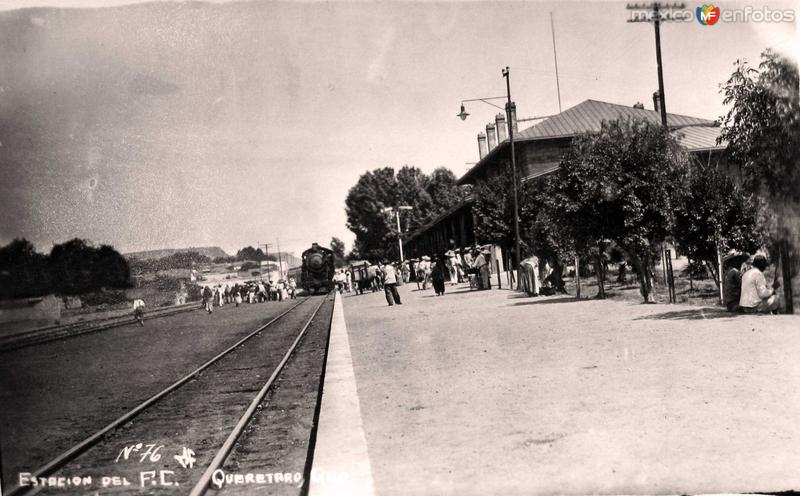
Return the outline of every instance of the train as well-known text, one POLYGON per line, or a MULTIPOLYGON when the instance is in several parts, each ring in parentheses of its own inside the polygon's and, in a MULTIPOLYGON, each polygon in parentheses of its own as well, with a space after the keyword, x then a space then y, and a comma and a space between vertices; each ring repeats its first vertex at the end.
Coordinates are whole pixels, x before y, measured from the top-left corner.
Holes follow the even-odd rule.
POLYGON ((316 243, 312 243, 311 247, 302 253, 302 266, 289 269, 288 276, 295 278, 297 285, 308 293, 314 294, 321 290, 328 292, 332 291, 334 287, 333 277, 335 273, 334 258, 333 250, 320 246, 316 243))

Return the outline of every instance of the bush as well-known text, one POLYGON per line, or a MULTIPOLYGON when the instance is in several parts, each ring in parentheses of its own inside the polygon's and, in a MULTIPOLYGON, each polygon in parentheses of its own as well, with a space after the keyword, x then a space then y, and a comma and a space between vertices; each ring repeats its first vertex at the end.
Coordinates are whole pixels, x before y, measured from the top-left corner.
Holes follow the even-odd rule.
POLYGON ((86 306, 112 306, 128 302, 124 290, 101 290, 99 291, 91 292, 81 295, 81 301, 86 306))

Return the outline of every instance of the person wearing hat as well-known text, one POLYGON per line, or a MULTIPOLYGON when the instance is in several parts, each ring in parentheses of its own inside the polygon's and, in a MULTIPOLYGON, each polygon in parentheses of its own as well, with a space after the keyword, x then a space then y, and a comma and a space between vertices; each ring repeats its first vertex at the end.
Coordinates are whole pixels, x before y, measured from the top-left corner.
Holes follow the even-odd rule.
POLYGON ((417 266, 417 272, 418 280, 422 280, 422 289, 425 290, 427 289, 428 280, 430 279, 431 271, 431 259, 428 255, 421 256, 421 260, 417 266))
POLYGON ((384 259, 381 269, 383 276, 383 285, 385 296, 389 306, 393 306, 395 303, 399 305, 402 304, 397 288, 397 273, 395 267, 389 263, 387 259, 384 259))
POLYGON ((481 251, 481 255, 483 258, 483 265, 479 266, 480 275, 482 282, 483 289, 491 289, 490 270, 491 254, 488 248, 484 247, 481 251))
POLYGON ((763 273, 768 266, 765 255, 758 254, 753 257, 751 269, 742 274, 741 293, 739 305, 744 313, 771 313, 777 311, 780 305, 779 297, 775 291, 781 286, 776 277, 771 289, 768 287, 763 273))
POLYGON ((457 282, 456 257, 455 251, 451 249, 444 253, 445 260, 444 260, 448 273, 451 285, 455 285, 457 282))
POLYGON ((724 275, 723 284, 724 304, 729 312, 740 312, 739 302, 741 295, 741 280, 742 280, 740 268, 743 263, 749 258, 749 254, 731 250, 723 259, 723 270, 726 271, 724 275))
POLYGON ((465 268, 465 272, 472 268, 473 264, 473 256, 475 249, 471 250, 467 248, 464 248, 463 253, 463 259, 465 268))
POLYGON ((489 277, 489 255, 488 250, 480 250, 476 249, 472 251, 475 256, 473 262, 472 268, 477 277, 477 289, 481 290, 486 289, 491 289, 489 277))

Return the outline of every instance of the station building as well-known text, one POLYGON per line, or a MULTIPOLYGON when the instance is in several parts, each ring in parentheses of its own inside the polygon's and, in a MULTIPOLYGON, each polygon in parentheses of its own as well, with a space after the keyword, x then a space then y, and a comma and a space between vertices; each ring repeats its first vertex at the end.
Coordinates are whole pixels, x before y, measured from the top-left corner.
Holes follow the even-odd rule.
MULTIPOLYGON (((647 109, 641 104, 629 106, 593 100, 586 100, 558 114, 549 117, 521 131, 516 130, 517 123, 513 121, 518 173, 522 181, 536 180, 557 170, 562 156, 569 148, 574 137, 587 132, 598 132, 605 121, 632 119, 644 120, 661 125, 658 93, 654 97, 654 110, 647 109)), ((453 247, 464 247, 492 242, 492 240, 476 239, 474 231, 475 219, 473 211, 474 199, 470 197, 407 236, 403 243, 405 255, 409 258, 443 252, 453 247)), ((667 124, 671 132, 685 148, 693 160, 712 162, 729 174, 741 177, 741 171, 730 170, 723 156, 725 145, 716 144, 722 128, 715 121, 689 116, 667 113, 667 124)), ((510 143, 508 139, 506 119, 503 114, 498 114, 494 123, 487 124, 485 133, 478 133, 479 161, 457 181, 459 185, 475 184, 510 169, 510 143)))

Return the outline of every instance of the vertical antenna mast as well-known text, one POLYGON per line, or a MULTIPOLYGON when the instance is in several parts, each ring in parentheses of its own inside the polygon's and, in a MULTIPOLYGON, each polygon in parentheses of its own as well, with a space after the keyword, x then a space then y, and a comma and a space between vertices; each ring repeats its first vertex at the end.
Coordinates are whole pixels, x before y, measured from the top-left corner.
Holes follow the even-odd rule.
POLYGON ((557 58, 556 45, 554 31, 554 27, 552 11, 550 12, 551 30, 553 45, 554 55, 555 71, 557 90, 558 101, 559 113, 561 113, 561 104, 560 89, 558 69, 557 58))

